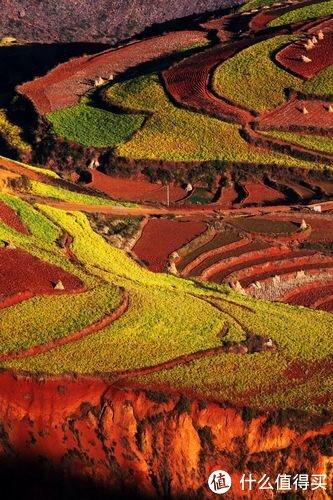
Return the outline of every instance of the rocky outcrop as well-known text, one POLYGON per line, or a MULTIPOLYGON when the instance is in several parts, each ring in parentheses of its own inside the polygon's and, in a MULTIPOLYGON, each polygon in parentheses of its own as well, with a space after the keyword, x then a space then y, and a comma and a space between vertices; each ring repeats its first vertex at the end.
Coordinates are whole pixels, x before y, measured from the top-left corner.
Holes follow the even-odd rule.
POLYGON ((0 14, 0 36, 9 34, 26 40, 47 42, 66 41, 93 41, 116 42, 132 36, 157 23, 161 23, 197 13, 201 13, 240 4, 243 0, 194 0, 190 2, 171 0, 165 3, 143 0, 76 0, 75 2, 47 0, 2 0, 0 14))
MULTIPOLYGON (((280 473, 305 472, 312 474, 327 473, 332 487, 332 455, 333 423, 329 417, 315 417, 293 412, 262 414, 217 403, 191 400, 184 396, 173 396, 163 393, 127 388, 117 388, 100 379, 38 378, 19 377, 3 372, 0 376, 0 470, 6 470, 6 477, 0 478, 5 482, 16 476, 10 468, 23 464, 38 472, 38 482, 32 486, 28 479, 24 486, 26 494, 33 490, 36 498, 42 484, 44 497, 52 481, 53 495, 60 487, 63 495, 67 487, 76 494, 84 484, 84 491, 106 492, 121 496, 127 493, 133 498, 210 498, 210 493, 206 485, 209 474, 216 469, 227 470, 233 477, 233 486, 226 498, 239 498, 242 493, 239 479, 242 474, 251 472, 258 477, 265 474, 275 477, 280 473)), ((272 498, 271 493, 260 492, 260 498, 272 498)), ((326 496, 313 496, 320 499, 326 496)), ((13 488, 19 487, 17 481, 13 488)))

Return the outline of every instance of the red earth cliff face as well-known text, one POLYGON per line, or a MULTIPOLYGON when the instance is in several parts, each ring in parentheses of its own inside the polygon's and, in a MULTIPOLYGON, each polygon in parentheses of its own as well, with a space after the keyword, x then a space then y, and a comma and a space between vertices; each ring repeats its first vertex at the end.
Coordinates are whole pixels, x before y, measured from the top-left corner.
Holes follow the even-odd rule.
MULTIPOLYGON (((131 499, 139 494, 144 498, 209 498, 213 497, 206 485, 208 476, 214 469, 224 469, 232 475, 234 486, 225 497, 235 500, 243 495, 238 481, 242 473, 251 472, 259 476, 265 473, 275 478, 279 473, 306 472, 310 474, 327 473, 332 488, 332 459, 328 455, 332 444, 333 424, 321 418, 314 419, 298 416, 257 415, 218 404, 187 399, 183 396, 173 396, 135 389, 120 389, 109 385, 101 379, 85 378, 33 379, 4 372, 0 375, 0 464, 17 463, 43 463, 43 472, 57 470, 69 481, 90 480, 114 493, 132 492, 131 499)), ((252 493, 251 498, 272 498, 271 493, 262 491, 257 494, 252 493)), ((330 498, 317 492, 306 498, 330 498)))

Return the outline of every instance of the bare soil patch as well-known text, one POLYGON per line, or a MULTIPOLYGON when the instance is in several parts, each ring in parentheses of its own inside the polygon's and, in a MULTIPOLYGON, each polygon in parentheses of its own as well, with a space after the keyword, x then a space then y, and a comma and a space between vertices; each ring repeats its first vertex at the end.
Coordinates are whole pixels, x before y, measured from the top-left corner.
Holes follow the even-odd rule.
POLYGON ((134 247, 133 252, 147 265, 150 270, 158 272, 163 271, 167 263, 168 257, 171 253, 187 243, 200 234, 207 228, 206 224, 200 221, 180 221, 165 219, 151 219, 144 228, 143 232, 141 237, 134 247))
MULTIPOLYGON (((112 177, 96 170, 92 172, 92 182, 88 186, 98 190, 106 194, 112 198, 130 201, 139 202, 141 201, 146 202, 167 203, 167 196, 166 185, 150 183, 143 176, 138 178, 132 179, 121 177, 112 177)), ((177 202, 186 196, 186 191, 179 186, 170 185, 169 191, 170 195, 170 202, 177 202)))
POLYGON ((164 35, 136 42, 117 49, 111 49, 92 56, 83 56, 60 65, 42 77, 21 85, 18 90, 30 99, 41 114, 45 114, 55 110, 75 105, 83 94, 92 86, 95 78, 102 77, 108 79, 111 74, 121 73, 128 69, 138 65, 167 55, 174 51, 203 40, 205 36, 204 32, 188 30, 168 33, 164 35))
POLYGON ((26 227, 21 220, 17 213, 9 206, 5 203, 1 201, 0 202, 0 222, 2 222, 19 232, 23 234, 29 234, 29 232, 26 227))
POLYGON ((0 248, 0 298, 2 299, 18 293, 27 291, 31 292, 35 295, 44 294, 60 294, 83 291, 85 288, 83 283, 76 277, 54 265, 45 262, 24 251, 17 249, 0 248), (64 285, 64 290, 55 290, 54 287, 59 279, 64 285))

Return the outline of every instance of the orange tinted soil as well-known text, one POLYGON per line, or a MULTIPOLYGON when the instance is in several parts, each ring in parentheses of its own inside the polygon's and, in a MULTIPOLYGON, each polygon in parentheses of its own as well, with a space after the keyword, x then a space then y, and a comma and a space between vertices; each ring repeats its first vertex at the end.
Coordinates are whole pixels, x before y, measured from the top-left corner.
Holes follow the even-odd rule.
POLYGON ((17 231, 22 233, 25 234, 29 234, 28 230, 27 229, 17 214, 11 207, 4 203, 5 202, 0 201, 0 222, 4 222, 4 223, 17 231))
POLYGON ((290 304, 307 306, 308 307, 315 304, 318 301, 326 297, 330 297, 333 293, 333 283, 316 282, 304 286, 303 289, 299 289, 293 293, 293 292, 289 293, 284 299, 290 304))
POLYGON ((242 205, 246 206, 248 205, 257 204, 282 203, 286 201, 286 197, 280 192, 263 184, 260 182, 250 181, 244 183, 243 186, 247 194, 246 198, 243 200, 242 205))
MULTIPOLYGON (((131 201, 157 202, 162 203, 166 203, 167 197, 166 187, 159 184, 150 183, 143 177, 135 179, 131 179, 120 177, 112 177, 96 170, 92 171, 92 181, 88 186, 100 191, 115 199, 119 199, 131 201)), ((170 185, 170 201, 175 202, 185 197, 187 193, 180 186, 170 185)))
POLYGON ((259 126, 263 129, 274 129, 288 130, 291 125, 304 129, 311 127, 318 129, 327 128, 325 129, 333 130, 333 113, 328 112, 328 102, 321 100, 310 100, 290 99, 289 101, 269 112, 262 115, 259 120, 259 126), (308 110, 308 114, 303 114, 302 110, 304 107, 308 110))
POLYGON ((191 221, 192 222, 170 220, 166 219, 151 219, 144 228, 142 236, 133 248, 134 253, 147 265, 150 270, 158 272, 164 269, 170 254, 200 234, 206 229, 206 223, 191 221))
POLYGON ((312 50, 306 50, 302 42, 299 41, 291 44, 279 51, 275 56, 277 61, 286 69, 296 75, 304 79, 308 79, 312 78, 325 68, 333 64, 333 20, 319 25, 314 29, 311 30, 309 37, 310 38, 312 34, 316 34, 321 28, 324 32, 324 39, 319 41, 312 50), (304 55, 311 59, 311 62, 303 62, 301 56, 304 55))
POLYGON ((249 121, 253 118, 250 112, 244 110, 234 105, 230 104, 215 96, 207 87, 211 71, 219 64, 233 56, 245 48, 253 44, 253 40, 246 39, 226 46, 219 45, 203 52, 187 58, 163 72, 164 81, 168 90, 176 102, 194 109, 204 111, 211 115, 224 119, 232 120, 238 123, 245 123, 249 121))
POLYGON ((117 49, 111 49, 96 55, 77 58, 60 65, 43 77, 21 85, 18 90, 32 101, 40 113, 44 114, 76 104, 80 98, 93 84, 94 79, 99 77, 108 78, 112 74, 120 73, 139 64, 148 62, 205 39, 205 33, 198 31, 178 31, 145 40, 139 41, 117 49))
POLYGON ((223 231, 218 233, 209 241, 203 245, 189 253, 183 258, 177 262, 177 269, 183 271, 188 265, 194 261, 203 254, 219 249, 221 249, 221 254, 223 251, 223 247, 239 240, 238 233, 233 231, 223 231))
POLYGON ((44 262, 24 251, 17 249, 0 248, 0 297, 2 298, 22 292, 27 291, 37 294, 46 294, 53 293, 58 294, 85 290, 84 284, 79 279, 65 271, 51 264, 44 262), (54 290, 54 284, 59 280, 61 280, 66 290, 54 290))
POLYGON ((231 208, 234 203, 236 203, 236 202, 238 198, 238 194, 234 184, 233 182, 230 186, 227 186, 222 188, 220 197, 217 202, 218 205, 222 207, 231 208))

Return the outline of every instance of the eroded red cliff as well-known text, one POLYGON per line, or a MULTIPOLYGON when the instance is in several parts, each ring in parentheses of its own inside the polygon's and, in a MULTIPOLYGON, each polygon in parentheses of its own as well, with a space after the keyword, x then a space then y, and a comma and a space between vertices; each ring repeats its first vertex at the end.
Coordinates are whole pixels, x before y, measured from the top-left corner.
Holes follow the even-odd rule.
MULTIPOLYGON (((275 477, 280 473, 328 474, 328 488, 332 487, 332 461, 333 422, 327 418, 290 414, 275 414, 260 415, 245 409, 241 410, 216 403, 191 400, 183 396, 169 396, 155 392, 114 388, 101 379, 43 379, 33 379, 4 372, 0 375, 0 463, 43 464, 41 474, 57 473, 71 481, 89 481, 112 492, 139 494, 145 498, 178 498, 182 497, 203 498, 214 496, 206 486, 208 476, 214 469, 224 469, 232 475, 233 486, 226 498, 239 498, 244 495, 239 482, 241 474, 252 472, 256 477, 265 474, 275 477)), ((307 494, 307 498, 328 498, 333 491, 329 489, 307 494)), ((273 498, 272 492, 251 492, 250 498, 273 498)))

